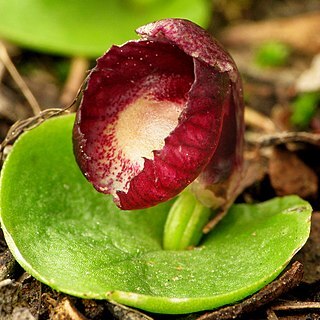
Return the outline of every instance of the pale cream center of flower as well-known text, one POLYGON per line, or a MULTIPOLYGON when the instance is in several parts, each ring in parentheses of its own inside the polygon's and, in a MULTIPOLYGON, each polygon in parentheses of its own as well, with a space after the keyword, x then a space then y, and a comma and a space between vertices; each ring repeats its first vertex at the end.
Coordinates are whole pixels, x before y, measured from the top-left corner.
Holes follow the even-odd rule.
POLYGON ((159 150, 163 148, 165 143, 164 139, 174 130, 178 123, 178 119, 184 107, 183 103, 178 103, 167 101, 163 101, 149 100, 145 97, 140 97, 119 114, 119 118, 115 127, 116 138, 118 143, 118 146, 122 151, 125 157, 142 166, 144 162, 143 158, 153 159, 153 150, 159 150))

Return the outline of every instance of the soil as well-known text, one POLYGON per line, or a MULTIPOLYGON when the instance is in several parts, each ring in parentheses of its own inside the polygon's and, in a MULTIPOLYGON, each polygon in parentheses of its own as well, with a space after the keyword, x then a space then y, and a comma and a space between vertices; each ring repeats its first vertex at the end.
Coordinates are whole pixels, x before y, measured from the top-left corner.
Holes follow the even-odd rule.
MULTIPOLYGON (((297 0, 281 1, 213 1, 214 7, 209 31, 223 43, 234 58, 242 75, 246 102, 246 158, 254 161, 255 169, 249 184, 236 201, 255 202, 265 200, 277 195, 298 194, 313 205, 312 230, 308 242, 296 256, 282 275, 255 295, 234 305, 207 312, 182 316, 168 316, 148 314, 110 302, 78 299, 55 291, 28 275, 15 261, 8 249, 2 234, 0 234, 0 319, 169 319, 196 319, 200 320, 219 319, 283 319, 320 319, 320 193, 319 189, 320 167, 320 98, 315 103, 315 110, 307 124, 293 124, 291 120, 296 99, 307 92, 320 92, 320 67, 318 62, 320 53, 320 2, 315 0, 301 1, 297 0), (271 39, 283 43, 290 48, 290 54, 281 66, 263 67, 256 63, 258 47, 271 39)), ((5 42, 5 49, 25 84, 21 86, 18 77, 8 72, 10 62, 0 56, 0 139, 4 155, 8 152, 15 135, 5 141, 9 129, 16 121, 28 119, 40 108, 46 116, 52 116, 51 108, 60 108, 72 102, 86 74, 83 70, 94 65, 94 61, 86 61, 48 55, 27 50, 5 42), (27 89, 31 90, 34 100, 30 99, 27 89), (70 82, 75 76, 77 81, 70 82)), ((29 120, 28 125, 34 123, 29 120)), ((77 103, 71 107, 76 108, 77 103)))

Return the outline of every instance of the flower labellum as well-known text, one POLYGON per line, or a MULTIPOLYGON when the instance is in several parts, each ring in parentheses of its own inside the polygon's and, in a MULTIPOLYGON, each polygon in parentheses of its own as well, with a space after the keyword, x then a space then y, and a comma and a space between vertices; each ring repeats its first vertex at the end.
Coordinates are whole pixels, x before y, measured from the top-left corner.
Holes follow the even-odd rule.
POLYGON ((207 186, 225 181, 241 165, 243 138, 243 106, 241 82, 236 66, 229 54, 204 30, 190 21, 179 19, 165 19, 140 27, 136 32, 141 36, 140 40, 128 42, 121 46, 114 46, 100 58, 88 77, 74 128, 74 148, 76 159, 83 173, 98 191, 113 195, 116 204, 123 209, 138 209, 152 206, 176 196, 192 182, 197 179, 202 185, 207 186))

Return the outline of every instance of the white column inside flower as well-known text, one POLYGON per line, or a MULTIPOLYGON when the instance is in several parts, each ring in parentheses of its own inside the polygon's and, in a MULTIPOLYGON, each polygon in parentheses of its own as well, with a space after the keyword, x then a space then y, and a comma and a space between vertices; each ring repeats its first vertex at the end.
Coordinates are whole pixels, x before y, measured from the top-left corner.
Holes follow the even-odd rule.
POLYGON ((138 163, 142 167, 144 162, 143 157, 150 159, 153 159, 152 150, 161 150, 165 144, 164 139, 174 130, 178 123, 178 119, 184 106, 182 103, 176 103, 168 101, 164 101, 150 100, 146 97, 143 96, 136 100, 124 110, 120 114, 115 129, 116 137, 118 144, 118 148, 122 150, 124 156, 132 161, 138 163))

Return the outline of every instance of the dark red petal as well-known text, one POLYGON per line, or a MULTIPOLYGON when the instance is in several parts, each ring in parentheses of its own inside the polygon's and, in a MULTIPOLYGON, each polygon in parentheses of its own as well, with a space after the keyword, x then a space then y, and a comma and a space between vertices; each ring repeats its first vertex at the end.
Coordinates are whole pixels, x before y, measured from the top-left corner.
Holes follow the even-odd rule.
MULTIPOLYGON (((100 191, 113 194, 117 205, 124 209, 137 209, 151 206, 175 196, 204 171, 200 178, 206 183, 219 181, 227 177, 235 166, 240 164, 242 156, 242 142, 238 140, 243 138, 243 107, 240 78, 233 61, 227 53, 201 28, 188 21, 177 19, 166 19, 141 28, 137 31, 145 36, 144 40, 128 43, 121 47, 113 47, 99 60, 96 68, 91 72, 79 111, 74 129, 74 147, 77 160, 82 170, 88 179, 100 191), (164 108, 160 116, 152 121, 162 121, 166 126, 166 113, 172 112, 171 108, 176 108, 179 112, 176 125, 171 126, 161 146, 149 149, 147 154, 133 151, 133 147, 140 148, 132 134, 125 138, 121 132, 127 132, 126 126, 139 130, 135 123, 140 121, 139 117, 144 118, 146 113, 152 113, 159 108, 164 108), (138 112, 141 105, 143 113, 138 112), (127 110, 135 110, 132 114, 127 110)), ((141 137, 142 147, 153 145, 147 141, 159 133, 155 130, 141 137)))
POLYGON ((219 42, 203 29, 190 21, 182 19, 164 19, 148 24, 137 29, 136 32, 144 39, 159 41, 167 41, 176 45, 187 54, 216 68, 220 72, 228 72, 230 77, 231 81, 235 82, 239 75, 236 67, 232 59, 219 42))
MULTIPOLYGON (((143 116, 152 124, 162 121, 165 127, 167 113, 177 113, 177 118, 185 106, 188 92, 194 80, 192 59, 176 47, 167 43, 148 41, 132 41, 121 47, 113 47, 100 59, 88 78, 87 88, 84 92, 82 102, 78 112, 74 132, 74 148, 77 160, 86 177, 91 181, 97 190, 116 195, 118 190, 123 191, 128 190, 131 179, 137 174, 143 170, 144 162, 142 156, 137 159, 133 159, 127 156, 125 148, 129 148, 131 153, 133 148, 140 146, 140 141, 133 141, 137 134, 134 129, 139 130, 137 125, 143 116), (128 106, 137 105, 142 97, 151 105, 147 115, 143 112, 139 118, 135 112, 133 116, 128 112, 128 106), (124 131, 123 135, 127 134, 127 126, 132 129, 130 140, 126 141, 127 137, 123 137, 126 145, 119 146, 119 131, 124 131), (162 108, 164 112, 160 118, 150 117, 149 113, 157 112, 162 108), (173 107, 181 110, 163 109, 173 107), (126 119, 119 120, 125 113, 126 119)), ((152 142, 153 137, 159 134, 150 128, 144 128, 151 131, 144 139, 152 142)), ((149 154, 143 156, 153 157, 151 149, 149 154)))
POLYGON ((128 192, 118 192, 121 208, 128 209, 133 209, 147 207, 169 199, 175 196, 180 192, 189 184, 196 179, 210 160, 218 144, 222 126, 222 121, 225 104, 229 102, 231 90, 221 90, 220 88, 226 84, 229 89, 229 78, 226 72, 222 74, 213 72, 212 68, 203 62, 195 61, 195 81, 190 91, 187 107, 181 116, 178 127, 166 138, 164 149, 154 153, 154 161, 148 161, 143 169, 144 170, 131 180, 128 192), (197 139, 191 138, 189 137, 194 135, 197 139))
POLYGON ((223 114, 221 132, 221 137, 219 141, 219 145, 210 162, 201 174, 200 181, 204 184, 209 185, 222 181, 228 177, 234 169, 241 166, 243 154, 243 146, 244 124, 243 115, 244 109, 241 80, 236 66, 229 54, 223 49, 221 45, 204 30, 191 22, 183 19, 167 19, 157 21, 141 27, 136 30, 144 39, 165 40, 176 45, 187 54, 210 65, 222 73, 227 73, 229 79, 224 82, 220 82, 221 87, 217 91, 228 91, 229 99, 224 101, 224 105, 221 106, 223 114))
POLYGON ((202 172, 198 180, 203 184, 208 186, 226 180, 234 170, 240 169, 243 161, 243 141, 244 131, 243 108, 242 89, 239 84, 230 82, 229 100, 225 101, 225 105, 223 107, 224 112, 222 118, 223 124, 218 146, 208 165, 202 172))

